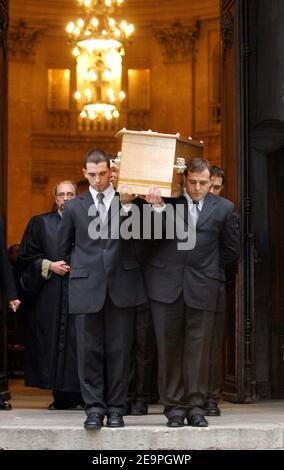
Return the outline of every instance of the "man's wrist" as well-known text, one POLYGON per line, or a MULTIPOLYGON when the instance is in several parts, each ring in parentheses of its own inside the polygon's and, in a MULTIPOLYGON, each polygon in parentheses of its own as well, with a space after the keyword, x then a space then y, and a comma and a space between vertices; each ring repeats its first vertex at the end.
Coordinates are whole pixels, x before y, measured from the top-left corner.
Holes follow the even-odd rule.
POLYGON ((132 208, 133 205, 132 202, 130 203, 122 203, 121 205, 123 209, 125 212, 129 212, 132 208))
POLYGON ((159 213, 164 211, 166 206, 166 204, 164 202, 163 200, 161 204, 152 204, 152 208, 153 208, 155 212, 159 213))

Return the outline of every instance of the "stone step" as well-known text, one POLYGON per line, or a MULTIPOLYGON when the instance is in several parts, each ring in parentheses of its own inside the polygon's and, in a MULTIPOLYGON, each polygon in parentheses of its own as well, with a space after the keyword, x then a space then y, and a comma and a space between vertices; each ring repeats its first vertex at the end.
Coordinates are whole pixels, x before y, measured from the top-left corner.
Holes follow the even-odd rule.
POLYGON ((23 450, 96 450, 149 450, 153 449, 190 450, 209 450, 214 449, 227 450, 284 449, 284 412, 283 401, 277 400, 241 405, 237 404, 221 403, 221 417, 208 418, 209 428, 195 428, 188 426, 176 429, 167 428, 161 405, 151 405, 149 409, 149 415, 139 417, 129 416, 125 417, 125 427, 117 429, 103 428, 98 431, 87 431, 82 427, 86 415, 81 411, 50 411, 40 408, 28 408, 30 403, 26 403, 25 408, 14 408, 10 411, 0 411, 0 449, 23 450))

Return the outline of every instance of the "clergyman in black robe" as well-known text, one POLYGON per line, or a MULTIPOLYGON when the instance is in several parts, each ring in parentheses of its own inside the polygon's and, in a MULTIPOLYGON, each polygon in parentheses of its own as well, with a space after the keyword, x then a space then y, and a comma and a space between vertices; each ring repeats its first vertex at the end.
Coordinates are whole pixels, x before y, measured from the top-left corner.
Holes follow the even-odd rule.
POLYGON ((77 195, 77 187, 69 181, 65 181, 58 184, 55 188, 55 202, 58 210, 32 217, 25 231, 20 247, 18 257, 18 265, 21 275, 21 284, 26 297, 29 301, 29 311, 26 317, 25 372, 25 386, 37 387, 53 390, 54 402, 49 405, 49 409, 82 409, 82 403, 77 368, 76 345, 75 331, 72 319, 68 312, 68 279, 69 267, 64 261, 59 260, 57 248, 58 240, 58 229, 64 207, 64 200, 71 199, 77 195))

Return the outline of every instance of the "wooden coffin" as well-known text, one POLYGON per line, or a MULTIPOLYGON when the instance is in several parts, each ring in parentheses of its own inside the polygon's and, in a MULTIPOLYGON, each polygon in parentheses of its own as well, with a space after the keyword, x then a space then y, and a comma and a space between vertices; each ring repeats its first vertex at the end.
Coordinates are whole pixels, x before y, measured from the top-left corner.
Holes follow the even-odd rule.
POLYGON ((149 189, 152 185, 156 185, 160 188, 162 197, 177 197, 182 194, 183 188, 183 175, 184 167, 190 159, 197 157, 202 158, 203 148, 202 143, 188 139, 181 138, 179 134, 165 134, 149 131, 135 131, 123 129, 116 134, 116 136, 122 138, 121 152, 119 165, 120 165, 118 189, 125 184, 131 187, 134 194, 146 195, 149 189))

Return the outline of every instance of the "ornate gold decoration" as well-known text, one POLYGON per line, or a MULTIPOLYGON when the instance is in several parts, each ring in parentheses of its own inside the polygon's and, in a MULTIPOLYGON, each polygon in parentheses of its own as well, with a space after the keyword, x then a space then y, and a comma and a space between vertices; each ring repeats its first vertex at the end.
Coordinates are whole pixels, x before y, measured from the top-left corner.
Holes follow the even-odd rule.
POLYGON ((222 54, 223 60, 225 60, 226 54, 227 49, 231 49, 233 45, 234 37, 234 19, 230 11, 227 11, 222 15, 221 22, 222 45, 222 54))
POLYGON ((32 176, 32 188, 33 192, 37 192, 42 193, 45 189, 47 185, 48 181, 48 177, 47 176, 40 173, 33 173, 32 176))
POLYGON ((34 55, 34 48, 40 37, 42 30, 32 27, 28 26, 24 20, 20 20, 16 25, 12 25, 12 27, 8 35, 8 42, 9 52, 14 58, 29 59, 34 55))
POLYGON ((174 22, 171 26, 158 31, 157 31, 155 35, 157 39, 164 48, 164 54, 166 61, 171 62, 185 62, 192 58, 194 47, 195 40, 198 39, 200 30, 200 22, 197 20, 194 26, 183 25, 179 22, 174 22))
POLYGON ((2 0, 0 0, 0 48, 1 46, 5 47, 6 43, 6 37, 8 26, 8 13, 7 8, 6 1, 2 0))
POLYGON ((222 11, 223 11, 228 8, 230 4, 232 4, 234 0, 222 0, 222 11))

